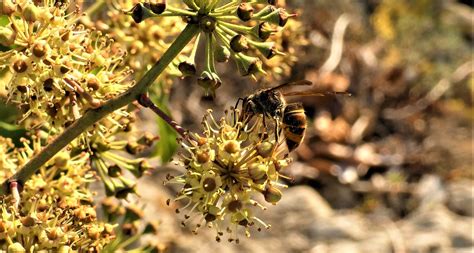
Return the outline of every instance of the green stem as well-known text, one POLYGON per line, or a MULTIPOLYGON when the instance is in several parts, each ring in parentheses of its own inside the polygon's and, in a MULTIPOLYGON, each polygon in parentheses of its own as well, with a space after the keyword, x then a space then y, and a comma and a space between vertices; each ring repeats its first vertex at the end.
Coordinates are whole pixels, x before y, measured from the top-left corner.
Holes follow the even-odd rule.
POLYGON ((189 24, 186 27, 169 48, 148 72, 139 80, 137 84, 119 96, 108 101, 100 107, 88 111, 78 120, 70 126, 60 135, 30 160, 11 177, 3 182, 0 188, 0 195, 7 194, 10 182, 17 182, 23 185, 25 181, 29 179, 41 166, 47 162, 58 152, 91 126, 112 112, 129 104, 139 98, 140 94, 144 93, 147 89, 191 40, 197 35, 200 30, 197 25, 189 24))

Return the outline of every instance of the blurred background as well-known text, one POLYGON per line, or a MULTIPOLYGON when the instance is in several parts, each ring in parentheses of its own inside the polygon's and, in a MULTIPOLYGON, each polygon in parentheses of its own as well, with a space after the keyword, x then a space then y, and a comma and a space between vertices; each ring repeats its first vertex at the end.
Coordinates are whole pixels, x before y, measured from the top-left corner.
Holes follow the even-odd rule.
MULTIPOLYGON (((269 231, 253 232, 250 238, 240 237, 240 244, 215 241, 215 231, 202 229, 197 236, 179 225, 182 217, 175 215, 175 206, 169 207, 164 202, 175 195, 176 189, 161 185, 167 173, 177 174, 181 169, 170 163, 158 167, 151 176, 143 178, 138 187, 148 220, 159 220, 159 237, 152 239, 162 245, 164 252, 304 252, 317 253, 342 252, 346 253, 385 252, 474 252, 473 115, 474 82, 472 50, 473 42, 473 2, 468 0, 282 0, 291 12, 298 13, 298 22, 290 21, 278 43, 290 56, 265 62, 268 74, 256 82, 238 75, 232 64, 218 65, 223 83, 214 101, 205 97, 193 78, 178 79, 171 89, 168 107, 171 115, 187 129, 199 130, 202 116, 209 107, 218 114, 235 103, 236 99, 250 94, 261 88, 275 86, 283 82, 306 79, 313 82, 313 89, 323 91, 347 91, 352 96, 295 97, 288 100, 303 102, 308 118, 308 127, 305 140, 293 155, 294 163, 282 173, 293 178, 279 203, 258 215, 273 227, 269 231)), ((147 110, 141 113, 143 129, 162 135, 158 145, 159 155, 164 161, 176 151, 174 136, 160 128, 162 124, 147 110)), ((12 137, 24 135, 24 130, 15 127, 13 123, 17 117, 10 108, 0 108, 0 135, 12 137)))
POLYGON ((195 88, 194 79, 185 79, 173 87, 170 103, 173 116, 187 128, 198 130, 198 123, 206 109, 214 107, 216 113, 222 113, 223 108, 233 105, 236 98, 245 96, 260 88, 274 86, 285 81, 307 79, 314 83, 314 89, 351 92, 352 96, 298 97, 292 99, 303 102, 309 119, 305 141, 294 154, 294 162, 284 173, 294 178, 280 203, 259 215, 273 227, 268 231, 252 233, 251 238, 241 238, 240 245, 214 242, 214 231, 201 230, 197 237, 181 227, 173 209, 164 205, 165 200, 173 195, 173 191, 157 185, 173 167, 157 170, 152 179, 143 181, 142 190, 147 203, 154 203, 150 215, 157 215, 161 218, 163 242, 168 244, 169 252, 294 252, 324 253, 329 252, 474 252, 474 208, 472 123, 474 114, 472 100, 474 85, 472 54, 473 38, 472 26, 473 12, 472 1, 411 0, 286 0, 287 8, 299 14, 300 26, 286 33, 281 42, 297 58, 274 63, 283 74, 279 77, 265 77, 257 83, 235 75, 235 69, 227 64, 222 70, 227 72, 214 102, 203 98, 201 90, 195 88), (293 60, 295 64, 287 69, 283 66, 293 60))

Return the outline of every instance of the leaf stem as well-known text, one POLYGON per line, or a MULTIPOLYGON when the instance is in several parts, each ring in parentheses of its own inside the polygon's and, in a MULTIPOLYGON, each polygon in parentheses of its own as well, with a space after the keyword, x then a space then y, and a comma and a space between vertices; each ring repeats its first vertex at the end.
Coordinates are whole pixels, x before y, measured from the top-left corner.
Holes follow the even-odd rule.
POLYGON ((179 125, 169 116, 152 102, 150 98, 145 94, 141 94, 137 101, 139 102, 139 104, 145 107, 150 109, 161 118, 168 124, 178 133, 184 138, 186 138, 186 130, 184 129, 179 125))
POLYGON ((0 196, 9 192, 9 187, 12 182, 17 182, 22 186, 38 169, 52 158, 55 154, 61 150, 82 133, 95 123, 114 111, 131 103, 139 98, 141 94, 145 93, 147 89, 191 40, 197 35, 200 30, 198 26, 193 24, 188 24, 185 28, 168 49, 149 71, 131 88, 119 96, 109 100, 97 108, 88 111, 79 119, 70 126, 59 136, 38 153, 21 168, 11 177, 3 182, 0 188, 0 196))

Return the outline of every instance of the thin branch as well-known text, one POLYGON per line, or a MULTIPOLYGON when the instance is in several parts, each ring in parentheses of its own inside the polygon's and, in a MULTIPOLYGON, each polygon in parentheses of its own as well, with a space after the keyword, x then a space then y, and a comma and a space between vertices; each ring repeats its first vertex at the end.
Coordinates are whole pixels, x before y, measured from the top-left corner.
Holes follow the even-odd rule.
POLYGON ((87 111, 84 115, 70 126, 60 135, 30 160, 10 178, 4 181, 0 190, 0 194, 7 194, 11 182, 16 182, 22 185, 28 179, 44 164, 48 161, 58 152, 91 126, 106 116, 114 111, 131 103, 139 98, 140 94, 145 93, 147 89, 181 51, 199 32, 199 28, 197 25, 189 24, 186 27, 169 48, 162 56, 160 60, 147 72, 137 84, 121 95, 108 101, 98 108, 87 111))
POLYGON ((168 124, 178 133, 184 138, 186 138, 186 130, 184 129, 178 124, 169 116, 154 104, 146 94, 141 94, 138 100, 139 104, 145 107, 150 109, 154 112, 168 124))

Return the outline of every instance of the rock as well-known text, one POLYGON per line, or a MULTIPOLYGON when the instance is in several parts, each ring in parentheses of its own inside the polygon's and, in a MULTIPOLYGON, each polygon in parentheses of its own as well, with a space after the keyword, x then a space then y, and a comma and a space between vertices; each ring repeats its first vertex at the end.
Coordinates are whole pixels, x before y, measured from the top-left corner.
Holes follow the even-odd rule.
POLYGON ((426 174, 428 175, 424 175, 416 186, 414 193, 417 198, 420 202, 420 206, 424 206, 442 203, 446 200, 446 192, 439 176, 426 174))
POLYGON ((458 214, 467 216, 474 217, 474 181, 466 179, 464 180, 454 181, 449 183, 447 187, 448 196, 447 205, 450 209, 458 214))
POLYGON ((169 191, 154 179, 141 182, 140 189, 144 203, 148 203, 146 210, 147 217, 161 220, 158 242, 167 244, 169 253, 213 252, 234 253, 246 252, 253 253, 305 252, 316 253, 334 253, 342 252, 347 253, 424 252, 470 252, 474 246, 474 235, 472 229, 474 218, 456 215, 439 202, 442 185, 435 177, 422 179, 422 185, 427 189, 436 190, 432 194, 428 190, 418 189, 416 195, 424 203, 401 221, 392 221, 386 213, 370 215, 350 210, 334 211, 320 194, 309 186, 295 186, 283 191, 283 197, 277 205, 268 207, 267 211, 257 211, 256 215, 264 221, 272 225, 271 229, 259 232, 252 229, 250 238, 244 237, 242 229, 240 233, 240 244, 228 243, 225 235, 220 243, 215 242, 215 230, 202 227, 197 236, 193 235, 189 229, 180 227, 180 217, 175 215, 173 208, 168 207, 164 204, 169 195, 169 191))
POLYGON ((328 202, 316 191, 310 187, 306 186, 300 186, 296 187, 292 187, 285 191, 282 199, 274 209, 277 209, 278 212, 297 212, 303 217, 327 218, 333 215, 334 213, 328 202))
POLYGON ((466 248, 474 246, 473 242, 473 230, 472 226, 474 219, 460 216, 453 213, 441 204, 428 208, 420 208, 416 211, 407 219, 402 222, 401 229, 407 249, 412 252, 452 252, 454 248, 466 248))

